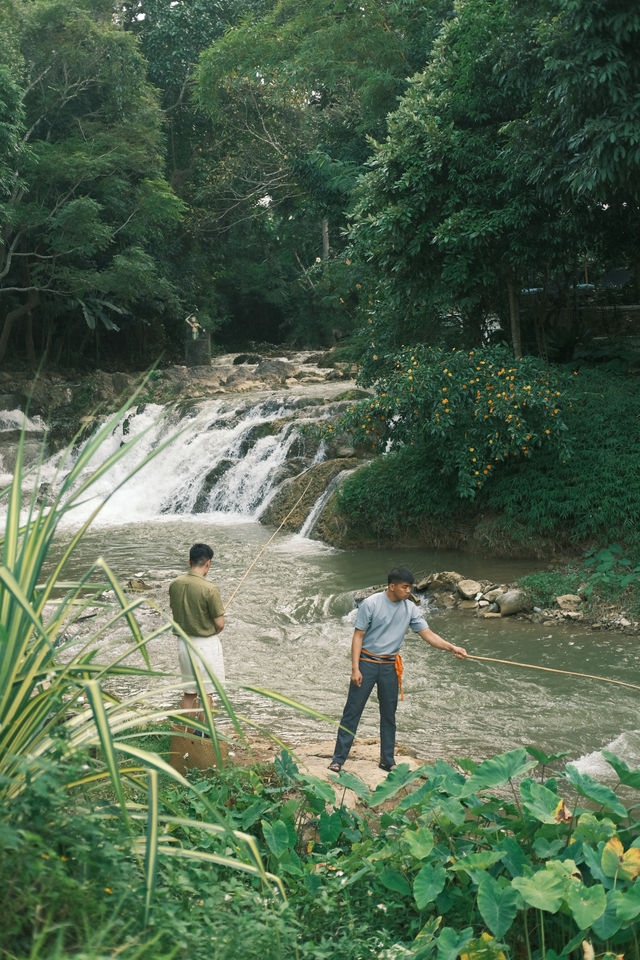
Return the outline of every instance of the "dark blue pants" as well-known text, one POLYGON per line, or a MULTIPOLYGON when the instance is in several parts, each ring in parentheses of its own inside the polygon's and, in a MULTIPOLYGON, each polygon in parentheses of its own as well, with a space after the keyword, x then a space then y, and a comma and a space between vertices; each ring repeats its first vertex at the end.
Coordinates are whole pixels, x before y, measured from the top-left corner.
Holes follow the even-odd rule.
POLYGON ((387 766, 392 766, 395 762, 394 755, 396 727, 395 715, 397 706, 399 684, 394 662, 376 663, 361 659, 359 665, 362 676, 362 683, 359 687, 351 681, 347 699, 338 733, 332 762, 343 764, 346 760, 354 739, 362 713, 374 686, 377 687, 380 717, 380 762, 387 766))

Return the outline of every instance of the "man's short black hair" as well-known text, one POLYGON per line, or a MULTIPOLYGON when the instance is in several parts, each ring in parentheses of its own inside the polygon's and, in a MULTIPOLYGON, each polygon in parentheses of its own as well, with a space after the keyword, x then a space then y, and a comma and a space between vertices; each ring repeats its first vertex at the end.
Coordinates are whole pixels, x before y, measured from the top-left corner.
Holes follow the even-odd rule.
POLYGON ((190 548, 189 555, 190 564, 197 567, 204 566, 206 562, 212 560, 214 553, 212 549, 208 544, 202 543, 196 543, 190 548))
POLYGON ((406 583, 413 584, 415 581, 415 576, 406 566, 396 566, 389 571, 388 576, 388 584, 397 583, 406 583))

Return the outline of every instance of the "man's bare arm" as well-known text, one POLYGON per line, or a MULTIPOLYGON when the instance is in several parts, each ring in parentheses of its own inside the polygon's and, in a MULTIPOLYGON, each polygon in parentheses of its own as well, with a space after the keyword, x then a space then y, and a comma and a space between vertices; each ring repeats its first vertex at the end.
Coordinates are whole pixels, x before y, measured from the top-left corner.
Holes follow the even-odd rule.
POLYGON ((433 647, 449 651, 453 653, 458 658, 463 659, 467 657, 467 650, 463 647, 457 646, 444 639, 429 628, 418 631, 418 635, 433 647))
POLYGON ((364 630, 355 629, 353 634, 351 651, 352 653, 352 667, 351 680, 359 687, 362 682, 362 675, 359 666, 360 655, 362 650, 364 636, 366 631, 364 630))
POLYGON ((225 619, 223 615, 214 619, 215 635, 219 634, 224 629, 225 623, 225 619))

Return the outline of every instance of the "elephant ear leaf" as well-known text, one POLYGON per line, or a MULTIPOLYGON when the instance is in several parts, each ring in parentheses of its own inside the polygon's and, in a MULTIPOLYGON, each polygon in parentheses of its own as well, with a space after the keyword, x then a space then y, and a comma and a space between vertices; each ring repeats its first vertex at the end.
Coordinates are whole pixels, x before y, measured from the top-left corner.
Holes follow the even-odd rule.
POLYGON ((605 807, 615 815, 621 818, 627 818, 627 811, 612 789, 596 781, 587 774, 580 772, 575 765, 569 764, 566 768, 566 778, 577 791, 581 795, 605 807))
POLYGON ((517 910, 518 895, 515 889, 509 885, 502 886, 494 877, 487 873, 482 879, 478 887, 477 902, 479 911, 489 930, 499 939, 509 930, 516 916, 517 910))
POLYGON ((637 790, 640 790, 640 770, 636 769, 631 769, 626 762, 615 754, 603 748, 602 755, 616 773, 621 783, 637 790))

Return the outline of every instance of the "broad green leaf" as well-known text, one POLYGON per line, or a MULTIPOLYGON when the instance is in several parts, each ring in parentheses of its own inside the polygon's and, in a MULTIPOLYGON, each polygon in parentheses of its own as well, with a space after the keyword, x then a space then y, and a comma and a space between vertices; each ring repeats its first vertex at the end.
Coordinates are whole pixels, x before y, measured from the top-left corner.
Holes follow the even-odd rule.
POLYGON ((478 908, 483 919, 489 929, 495 937, 500 938, 510 929, 517 912, 518 893, 509 885, 500 883, 487 872, 478 887, 477 902, 478 908))
POLYGON ((555 914, 562 903, 564 884, 560 877, 543 868, 530 877, 517 877, 512 880, 512 885, 520 894, 526 903, 538 909, 555 914))
POLYGON ((616 831, 616 827, 612 820, 605 818, 596 817, 592 812, 584 812, 579 818, 573 834, 575 838, 584 840, 585 842, 596 844, 603 840, 605 841, 612 837, 616 831))
POLYGON ((290 843, 289 832, 286 824, 278 819, 272 823, 263 819, 261 824, 265 841, 268 847, 278 860, 290 848, 290 843))
POLYGON ((602 755, 618 776, 621 783, 640 791, 640 769, 631 769, 625 761, 610 751, 603 749, 602 755))
POLYGON ((557 753, 548 755, 541 750, 531 745, 527 745, 526 750, 530 755, 536 759, 537 763, 543 766, 547 766, 552 763, 562 759, 570 755, 571 751, 564 751, 557 753))
POLYGON ((574 765, 570 764, 566 768, 566 778, 572 784, 579 794, 602 805, 621 818, 626 818, 627 810, 609 787, 598 783, 587 774, 581 773, 574 765))
POLYGON ((410 852, 416 859, 421 860, 427 858, 433 849, 434 841, 432 832, 428 828, 422 827, 417 830, 407 829, 402 835, 402 839, 408 847, 410 852))
POLYGON ((371 797, 371 792, 369 788, 361 779, 354 775, 345 772, 341 770, 337 777, 331 776, 331 780, 338 783, 342 787, 351 790, 361 800, 368 802, 371 797))
POLYGON ((473 928, 469 926, 458 932, 452 928, 448 927, 443 928, 438 940, 438 960, 455 960, 469 944, 473 937, 473 928))
POLYGON ((461 802, 454 797, 439 796, 435 801, 433 807, 433 813, 436 818, 441 821, 443 820, 448 821, 457 826, 461 826, 465 819, 467 811, 461 802))
POLYGON ((579 929, 586 930, 591 927, 594 921, 604 913, 607 905, 606 892, 600 884, 588 887, 578 880, 574 880, 570 884, 565 900, 579 929))
POLYGON ((605 911, 592 923, 592 930, 600 939, 605 941, 611 938, 622 926, 622 922, 617 914, 617 891, 613 890, 609 890, 606 894, 606 906, 605 911))
POLYGON ((331 785, 326 781, 318 777, 312 776, 308 774, 303 774, 300 778, 303 782, 312 792, 314 799, 318 798, 325 803, 333 805, 335 802, 335 793, 331 785))
POLYGON ((385 887, 391 891, 399 893, 403 895, 410 896, 411 892, 411 888, 405 876, 398 871, 392 868, 385 868, 379 875, 380 880, 385 887))
POLYGON ((531 779, 527 778, 520 783, 520 791, 525 808, 540 822, 551 824, 555 823, 566 822, 567 814, 566 807, 563 799, 543 785, 531 779))
POLYGON ((371 795, 369 804, 373 809, 396 795, 402 788, 420 778, 421 774, 419 769, 413 770, 406 764, 398 764, 388 775, 382 783, 378 785, 371 795))
POLYGON ((532 869, 532 865, 521 845, 514 837, 506 837, 500 844, 500 848, 502 852, 502 861, 507 869, 513 877, 522 875, 532 869))
POLYGON ((446 871, 440 863, 434 866, 426 863, 421 869, 416 876, 413 886, 413 895, 419 910, 423 910, 426 905, 434 900, 444 888, 446 880, 446 871))
POLYGON ((480 764, 474 774, 470 776, 460 794, 461 797, 467 797, 479 791, 504 785, 512 779, 521 776, 526 772, 536 766, 537 760, 528 760, 526 752, 522 747, 486 760, 480 764))
POLYGON ((450 870, 455 871, 474 872, 478 870, 485 870, 502 859, 503 854, 501 850, 488 850, 480 852, 471 853, 459 858, 450 864, 450 870))
POLYGON ((628 923, 640 916, 640 883, 634 883, 631 887, 625 890, 618 890, 610 891, 611 895, 611 902, 615 907, 617 918, 623 923, 628 923))
POLYGON ((557 856, 560 851, 566 847, 566 837, 559 838, 550 842, 546 837, 539 836, 534 842, 533 847, 536 854, 540 859, 549 859, 557 856))
POLYGON ((318 830, 320 842, 324 844, 333 845, 342 832, 343 826, 342 818, 338 812, 329 813, 322 811, 319 818, 318 826, 318 830))

